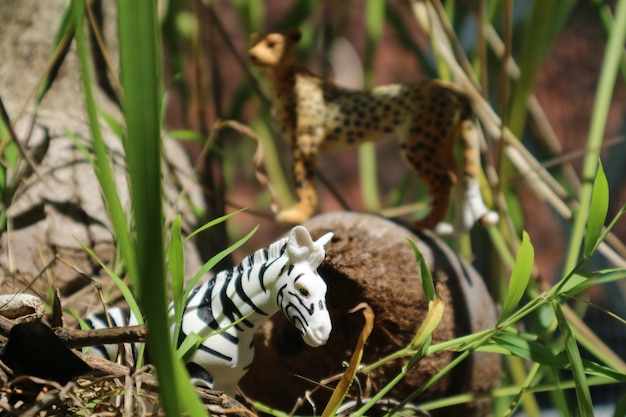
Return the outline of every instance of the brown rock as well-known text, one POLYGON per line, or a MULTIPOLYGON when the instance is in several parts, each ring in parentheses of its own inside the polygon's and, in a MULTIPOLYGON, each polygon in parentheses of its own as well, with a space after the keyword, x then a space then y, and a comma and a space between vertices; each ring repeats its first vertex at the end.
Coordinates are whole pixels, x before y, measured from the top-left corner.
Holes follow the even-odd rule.
MULTIPOLYGON (((417 261, 407 239, 415 241, 426 259, 434 279, 442 288, 441 294, 446 306, 443 318, 433 337, 433 344, 491 327, 496 323, 496 309, 481 278, 473 268, 454 254, 449 247, 433 235, 425 232, 413 232, 392 222, 372 215, 340 212, 318 216, 305 224, 315 239, 330 230, 335 234, 327 252, 326 260, 320 267, 320 272, 328 283, 327 299, 333 322, 333 330, 327 345, 316 349, 306 346, 295 330, 281 314, 275 316, 262 327, 256 337, 254 364, 240 385, 246 394, 262 403, 288 411, 306 391, 315 389, 315 384, 299 376, 318 381, 343 372, 342 362, 348 362, 363 324, 361 313, 349 314, 349 310, 364 300, 371 306, 376 316, 374 329, 367 343, 362 363, 371 363, 406 346, 427 313, 427 304, 419 281, 417 261)), ((463 392, 476 392, 496 387, 500 377, 500 363, 497 355, 476 353, 446 375, 415 401, 418 403, 463 392)), ((402 400, 454 359, 454 352, 441 352, 418 362, 387 396, 402 400)), ((363 397, 372 396, 396 376, 407 359, 403 359, 385 365, 359 378, 363 397)), ((489 401, 481 401, 476 403, 439 411, 432 415, 488 415, 489 401)), ((319 414, 330 396, 330 390, 316 389, 312 396, 319 414)), ((357 392, 354 384, 351 392, 357 392)))

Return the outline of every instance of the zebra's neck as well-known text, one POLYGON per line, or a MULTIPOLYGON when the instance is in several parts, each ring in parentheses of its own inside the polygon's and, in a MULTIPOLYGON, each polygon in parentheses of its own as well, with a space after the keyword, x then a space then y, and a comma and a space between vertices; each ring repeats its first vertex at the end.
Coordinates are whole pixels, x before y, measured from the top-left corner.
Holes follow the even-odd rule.
POLYGON ((237 320, 241 320, 229 333, 234 331, 252 334, 267 318, 277 312, 279 308, 276 299, 276 288, 283 274, 289 266, 289 260, 286 251, 287 239, 283 239, 265 248, 259 250, 245 258, 239 265, 231 269, 219 272, 214 279, 204 284, 191 298, 183 321, 201 319, 204 325, 213 330, 226 327, 237 320))

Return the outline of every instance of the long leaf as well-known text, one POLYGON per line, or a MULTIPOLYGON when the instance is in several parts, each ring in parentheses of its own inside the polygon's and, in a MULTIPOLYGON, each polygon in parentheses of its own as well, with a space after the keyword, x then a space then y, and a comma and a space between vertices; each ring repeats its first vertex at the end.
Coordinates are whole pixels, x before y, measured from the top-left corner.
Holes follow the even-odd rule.
POLYGON ((354 308, 350 312, 362 311, 364 317, 365 323, 357 341, 354 352, 349 363, 348 367, 337 385, 333 393, 322 414, 322 417, 331 417, 335 416, 337 410, 346 396, 358 369, 362 357, 365 344, 370 335, 374 325, 374 315, 373 311, 369 305, 365 303, 361 303, 354 308))
POLYGON ((590 126, 582 172, 583 182, 579 196, 579 207, 575 217, 568 250, 563 269, 565 274, 569 274, 575 267, 578 262, 579 253, 582 244, 586 221, 588 217, 592 190, 592 181, 597 171, 598 154, 602 144, 609 109, 617 75, 626 39, 626 1, 619 0, 615 12, 615 22, 611 29, 603 60, 601 71, 594 101, 592 117, 590 126))
POLYGON ((599 162, 591 196, 589 217, 587 224, 587 231, 585 236, 583 253, 585 257, 590 257, 599 244, 599 238, 601 235, 608 211, 609 203, 609 188, 607 179, 600 161, 599 162))
POLYGON ((429 302, 427 314, 415 335, 409 345, 409 349, 415 349, 423 344, 429 336, 430 337, 439 324, 443 316, 445 309, 445 304, 440 298, 436 298, 429 302))
POLYGON ((79 241, 78 242, 80 245, 91 257, 95 259, 114 282, 122 294, 131 311, 137 319, 139 324, 143 324, 143 316, 135 298, 130 289, 119 276, 112 271, 107 265, 98 258, 91 248, 79 241))
POLYGON ((533 89, 537 73, 556 35, 566 20, 575 4, 575 0, 534 0, 530 16, 526 20, 526 25, 524 29, 522 44, 519 60, 521 67, 520 77, 514 85, 514 90, 511 96, 513 100, 510 107, 510 129, 519 138, 526 123, 528 98, 533 89))
MULTIPOLYGON (((183 243, 180 226, 181 216, 178 214, 172 224, 168 260, 171 282, 172 294, 174 310, 175 323, 179 323, 182 318, 185 300, 184 295, 184 279, 185 277, 183 243)), ((178 341, 178 335, 179 327, 175 325, 175 331, 171 340, 178 341)))
POLYGON ((582 359, 578 348, 576 340, 573 336, 567 320, 560 306, 557 302, 553 301, 552 303, 565 346, 565 350, 572 370, 574 379, 579 411, 579 415, 583 417, 590 417, 594 416, 593 406, 582 359))
POLYGON ((168 416, 179 416, 185 414, 200 416, 205 414, 203 407, 191 384, 187 373, 181 361, 176 356, 171 338, 168 316, 165 274, 161 172, 161 111, 160 106, 162 101, 161 64, 156 1, 126 1, 118 0, 118 25, 120 45, 120 63, 124 94, 123 106, 126 118, 127 136, 125 147, 131 187, 136 241, 137 282, 148 327, 148 339, 153 361, 156 367, 163 408, 168 416))
MULTIPOLYGON (((373 143, 365 143, 360 146, 358 150, 359 160, 359 177, 365 206, 368 211, 377 212, 380 210, 379 192, 377 178, 377 168, 376 149, 373 143)), ((385 14, 385 1, 381 0, 370 0, 365 3, 365 19, 367 34, 366 54, 364 65, 364 73, 365 87, 371 88, 373 80, 373 68, 375 48, 382 34, 385 14)))
POLYGON ((97 107, 93 96, 91 76, 89 70, 87 46, 83 29, 83 20, 85 4, 84 0, 74 0, 74 7, 76 22, 76 36, 79 65, 85 98, 87 113, 92 136, 94 153, 96 160, 96 174, 105 199, 115 234, 117 243, 127 264, 128 272, 132 280, 136 279, 137 274, 134 250, 131 240, 125 213, 119 198, 108 154, 108 150, 101 133, 97 113, 97 107))
POLYGON ((194 286, 195 286, 200 278, 205 274, 212 269, 223 259, 250 239, 254 233, 258 230, 259 226, 257 225, 254 229, 245 236, 227 248, 215 255, 208 261, 204 264, 202 268, 196 273, 188 285, 188 287, 185 293, 184 299, 187 299, 194 286))
POLYGON ((407 239, 409 242, 414 252, 417 261, 419 266, 419 275, 421 284, 427 301, 431 301, 435 300, 436 296, 435 288, 433 280, 429 269, 426 263, 425 259, 416 243, 411 240, 412 239, 407 239))
POLYGON ((527 234, 524 230, 522 240, 511 276, 508 290, 505 297, 501 315, 499 321, 500 323, 508 318, 514 310, 525 292, 529 282, 534 262, 534 249, 527 234))
POLYGON ((227 220, 233 216, 245 210, 246 209, 241 209, 236 211, 219 217, 208 222, 202 226, 195 230, 185 238, 185 242, 196 235, 214 226, 227 220))

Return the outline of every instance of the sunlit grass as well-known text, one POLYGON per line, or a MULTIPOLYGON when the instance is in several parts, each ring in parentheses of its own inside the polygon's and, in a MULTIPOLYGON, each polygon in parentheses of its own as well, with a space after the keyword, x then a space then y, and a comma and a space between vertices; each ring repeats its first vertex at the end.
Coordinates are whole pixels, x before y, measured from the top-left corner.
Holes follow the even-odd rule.
MULTIPOLYGON (((583 167, 583 180, 576 207, 565 220, 573 223, 561 279, 548 291, 539 290, 533 275, 534 249, 518 212, 519 196, 511 187, 497 187, 496 198, 512 206, 501 228, 490 229, 480 253, 474 253, 470 242, 462 248, 477 257, 492 255, 496 260, 495 274, 502 285, 498 301, 503 306, 496 328, 434 345, 426 338, 391 357, 405 357, 411 363, 443 350, 454 350, 459 356, 405 401, 419 400, 419 395, 474 351, 497 352, 506 363, 507 376, 503 387, 486 394, 495 400, 495 415, 509 415, 521 406, 529 416, 541 414, 534 396, 539 391, 554 391, 553 405, 563 413, 572 412, 564 400, 566 390, 574 389, 579 415, 593 415, 589 386, 626 381, 623 371, 604 346, 598 346, 581 320, 574 319, 566 302, 588 287, 625 278, 623 268, 588 273, 588 260, 607 245, 605 240, 625 209, 607 223, 608 185, 599 157, 610 102, 620 66, 624 72, 624 50, 626 38, 626 0, 619 0, 612 17, 602 8, 608 41, 596 96, 583 167), (538 311, 548 311, 551 318, 538 335, 520 332, 521 324, 538 311), (586 347, 596 356, 593 360, 581 359, 580 346, 586 347)), ((133 210, 131 218, 121 209, 99 125, 103 121, 93 97, 93 81, 87 68, 85 35, 80 29, 76 36, 95 158, 95 166, 123 258, 125 270, 130 278, 149 325, 149 342, 162 384, 164 406, 170 416, 186 411, 203 414, 171 342, 167 320, 166 274, 172 277, 175 316, 179 318, 190 287, 184 287, 183 242, 178 219, 170 228, 171 241, 165 242, 161 184, 162 72, 155 2, 143 2, 119 2, 121 66, 125 119, 120 133, 127 153, 133 210)), ((511 82, 510 102, 497 109, 506 109, 507 126, 501 126, 479 111, 480 121, 492 137, 508 129, 510 136, 497 142, 503 149, 525 133, 529 116, 528 103, 534 88, 534 81, 553 42, 569 16, 575 2, 534 1, 524 26, 515 32, 520 46, 517 61, 520 77, 511 82)), ((369 85, 373 77, 373 57, 385 25, 389 25, 403 46, 425 65, 426 72, 454 79, 462 65, 454 68, 442 53, 446 47, 459 51, 454 39, 435 38, 436 32, 428 32, 435 50, 432 56, 425 56, 412 39, 410 29, 393 8, 386 8, 384 2, 372 1, 363 12, 367 40, 364 70, 369 85)), ((256 101, 260 116, 249 123, 262 140, 270 179, 277 185, 282 205, 291 204, 289 170, 280 165, 282 144, 264 97, 256 101)), ((373 145, 360 151, 360 182, 366 208, 376 212, 381 211, 377 178, 380 172, 373 145)), ((303 55, 309 57, 318 45, 310 19, 322 7, 312 0, 295 3, 276 26, 281 27, 306 26, 303 55)), ((232 2, 247 32, 262 29, 267 13, 261 2, 232 2)), ((257 90, 248 87, 249 78, 240 87, 229 115, 239 117, 257 90)), ((525 174, 507 152, 502 152, 505 164, 490 166, 499 178, 525 174)), ((463 11, 446 1, 447 17, 426 13, 426 24, 443 23, 454 26, 463 11)), ((428 410, 474 400, 476 396, 458 396, 426 403, 428 410)), ((496 28, 504 1, 490 2, 484 23, 496 28)), ((207 263, 192 282, 243 243, 248 235, 207 263)), ((466 73, 466 80, 475 80, 489 73, 488 64, 469 56, 478 74, 466 73)), ((72 1, 77 27, 82 27, 84 1, 72 1)), ((179 131, 180 136, 202 141, 202 135, 187 131, 179 131)), ((10 184, 0 166, 0 183, 5 191, 10 184)), ((366 365, 365 372, 391 358, 382 358, 380 363, 366 365)), ((6 161, 15 149, 6 148, 3 154, 6 161)), ((490 87, 506 88, 490 78, 490 87)), ((491 45, 477 45, 475 50, 490 49, 491 45)), ((492 106, 485 96, 474 98, 492 106)), ((402 381, 402 373, 388 386, 402 381)), ((356 415, 365 415, 367 409, 360 409, 356 415)), ((626 408, 624 399, 616 410, 626 408)), ((0 126, 0 137, 7 131, 0 126)), ((233 156, 225 154, 226 163, 233 156)), ((455 57, 460 63, 466 57, 455 57)))

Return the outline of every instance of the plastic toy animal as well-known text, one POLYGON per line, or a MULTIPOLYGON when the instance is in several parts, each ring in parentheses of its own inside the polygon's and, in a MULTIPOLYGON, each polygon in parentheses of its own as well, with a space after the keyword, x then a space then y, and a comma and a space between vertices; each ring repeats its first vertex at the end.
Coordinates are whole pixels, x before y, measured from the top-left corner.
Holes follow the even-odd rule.
MULTIPOLYGON (((222 329, 226 330, 206 338, 186 363, 194 382, 234 396, 238 382, 246 373, 253 360, 253 334, 271 316, 280 310, 301 333, 303 340, 309 345, 315 347, 325 344, 333 327, 325 300, 327 286, 316 270, 325 257, 325 246, 331 241, 332 233, 328 233, 314 242, 307 229, 302 226, 295 226, 288 236, 248 256, 237 267, 220 272, 212 279, 193 290, 186 302, 179 335, 179 345, 192 332, 203 337, 222 329), (237 325, 232 324, 242 318, 237 325)), ((109 317, 115 326, 124 326, 137 320, 119 308, 109 308, 109 317)), ((88 321, 92 328, 108 327, 104 312, 89 316, 88 321)), ((116 354, 116 347, 107 345, 92 348, 92 352, 113 359, 116 354)))
POLYGON ((339 151, 394 134, 399 138, 402 155, 409 166, 427 183, 432 199, 431 211, 425 218, 416 222, 415 227, 432 228, 442 234, 465 233, 478 221, 486 225, 494 225, 499 219, 498 214, 486 207, 480 192, 478 180, 480 166, 479 145, 472 109, 468 98, 457 86, 437 80, 381 86, 366 91, 345 89, 313 75, 298 63, 296 51, 301 35, 297 29, 284 32, 270 33, 261 37, 253 35, 248 57, 254 65, 262 69, 275 91, 275 116, 284 137, 292 146, 293 177, 298 201, 294 207, 277 213, 276 220, 283 225, 301 224, 311 216, 317 204, 317 197, 313 183, 315 162, 318 154, 339 151), (447 214, 453 187, 457 181, 457 169, 453 152, 454 142, 459 135, 461 139, 464 161, 461 177, 463 191, 460 196, 462 203, 458 208, 453 226, 442 222, 447 214))

